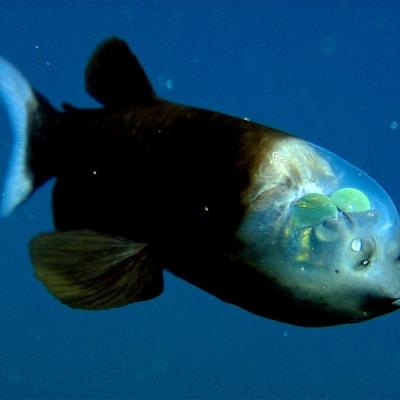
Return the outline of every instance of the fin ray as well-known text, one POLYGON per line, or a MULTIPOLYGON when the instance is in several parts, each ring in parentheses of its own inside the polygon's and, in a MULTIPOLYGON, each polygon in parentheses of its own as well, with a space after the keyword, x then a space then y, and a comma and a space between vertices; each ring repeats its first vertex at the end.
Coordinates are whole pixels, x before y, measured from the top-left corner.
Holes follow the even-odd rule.
POLYGON ((135 302, 150 299, 159 295, 163 289, 162 270, 156 267, 148 252, 148 245, 141 243, 136 243, 122 238, 100 234, 89 230, 81 230, 41 234, 33 239, 30 246, 32 260, 36 275, 45 285, 51 293, 63 303, 75 308, 90 309, 104 309, 118 307, 135 302))

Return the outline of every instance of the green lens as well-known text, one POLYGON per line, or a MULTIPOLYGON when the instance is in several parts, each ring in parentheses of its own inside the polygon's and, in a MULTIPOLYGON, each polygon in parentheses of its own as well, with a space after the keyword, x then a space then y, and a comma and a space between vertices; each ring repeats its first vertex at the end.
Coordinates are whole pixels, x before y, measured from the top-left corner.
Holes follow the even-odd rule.
POLYGON ((298 228, 306 227, 316 225, 322 223, 325 219, 330 218, 337 217, 338 211, 336 206, 332 199, 322 194, 316 193, 310 193, 297 200, 293 206, 291 218, 292 223, 298 228))
POLYGON ((367 211, 371 209, 371 205, 369 200, 367 196, 361 191, 357 189, 351 188, 344 188, 336 191, 331 195, 331 199, 337 207, 342 211, 347 213, 352 212, 363 212, 367 211))

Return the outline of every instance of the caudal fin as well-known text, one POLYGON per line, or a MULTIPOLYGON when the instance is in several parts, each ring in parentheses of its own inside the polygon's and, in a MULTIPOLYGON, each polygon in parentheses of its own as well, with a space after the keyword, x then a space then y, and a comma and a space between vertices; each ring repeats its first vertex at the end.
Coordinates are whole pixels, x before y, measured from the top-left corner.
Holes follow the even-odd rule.
POLYGON ((0 99, 4 104, 10 121, 12 136, 12 144, 10 162, 2 195, 1 212, 2 216, 8 216, 19 205, 28 198, 31 193, 52 175, 43 167, 43 160, 40 160, 42 144, 46 142, 45 131, 46 122, 55 111, 40 95, 36 93, 19 71, 5 59, 0 58, 0 99))

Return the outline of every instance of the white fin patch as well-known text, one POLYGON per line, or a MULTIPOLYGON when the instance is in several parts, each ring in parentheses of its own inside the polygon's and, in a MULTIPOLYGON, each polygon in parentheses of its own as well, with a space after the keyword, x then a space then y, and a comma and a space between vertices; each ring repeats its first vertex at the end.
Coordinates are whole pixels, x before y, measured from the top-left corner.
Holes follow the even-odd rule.
POLYGON ((33 178, 31 172, 27 164, 28 120, 30 114, 34 113, 38 105, 34 92, 30 85, 18 70, 3 58, 0 58, 0 98, 4 105, 10 120, 11 129, 13 138, 10 161, 2 197, 1 212, 2 216, 7 216, 21 203, 29 196, 33 189, 33 178))

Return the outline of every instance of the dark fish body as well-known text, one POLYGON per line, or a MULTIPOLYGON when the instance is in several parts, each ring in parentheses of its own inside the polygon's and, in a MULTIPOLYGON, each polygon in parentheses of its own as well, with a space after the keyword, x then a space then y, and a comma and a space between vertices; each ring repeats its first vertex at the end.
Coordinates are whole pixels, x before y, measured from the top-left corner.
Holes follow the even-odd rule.
POLYGON ((54 191, 54 217, 57 230, 93 229, 99 232, 125 237, 137 242, 149 243, 162 266, 181 277, 227 301, 236 303, 240 301, 251 311, 265 314, 265 298, 271 292, 257 272, 227 260, 225 255, 240 248, 235 233, 245 211, 241 198, 250 181, 249 171, 257 157, 255 149, 262 149, 270 139, 281 136, 278 132, 240 119, 204 110, 172 104, 158 99, 151 107, 124 111, 73 111, 64 116, 69 120, 59 124, 66 128, 66 143, 62 144, 56 162, 60 171, 54 174, 58 177, 54 191), (68 148, 70 141, 68 132, 74 132, 80 140, 80 149, 68 148), (76 129, 81 123, 82 131, 76 129))
POLYGON ((57 112, 7 61, 0 61, 0 91, 11 117, 15 141, 10 171, 5 190, 3 212, 8 214, 49 178, 56 177, 53 195, 54 233, 40 235, 33 239, 30 249, 36 275, 56 297, 69 306, 87 309, 111 308, 155 297, 163 291, 163 269, 167 270, 222 299, 261 316, 305 326, 320 326, 365 320, 397 309, 400 295, 399 228, 397 211, 384 191, 366 175, 329 152, 279 131, 242 119, 211 111, 175 104, 156 97, 137 59, 120 39, 110 39, 102 44, 93 55, 86 70, 87 91, 104 106, 98 109, 84 110, 65 104, 63 112, 57 112))

